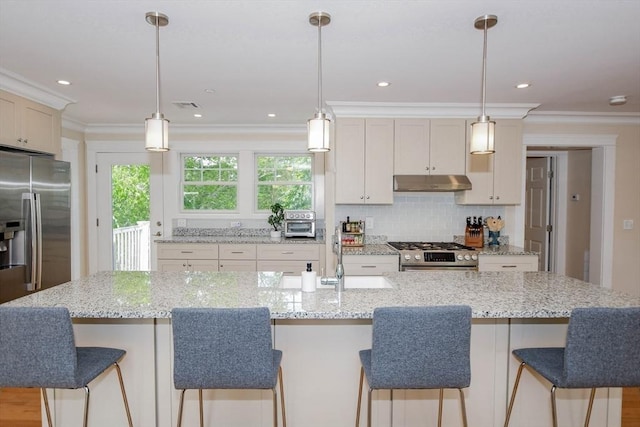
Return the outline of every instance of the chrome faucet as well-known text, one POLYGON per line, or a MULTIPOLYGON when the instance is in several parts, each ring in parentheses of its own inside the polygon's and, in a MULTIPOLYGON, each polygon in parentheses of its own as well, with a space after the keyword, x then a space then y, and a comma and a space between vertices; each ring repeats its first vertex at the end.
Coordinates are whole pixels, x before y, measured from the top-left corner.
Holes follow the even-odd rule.
POLYGON ((341 292, 345 290, 344 283, 344 277, 343 254, 342 231, 340 227, 336 227, 336 241, 337 249, 336 247, 337 257, 337 263, 336 267, 335 276, 337 280, 335 287, 336 287, 336 291, 341 292))
POLYGON ((335 273, 335 277, 321 277, 321 284, 326 285, 334 285, 336 292, 341 292, 345 290, 344 283, 344 268, 342 258, 343 247, 342 242, 342 233, 340 227, 336 227, 335 240, 333 244, 335 245, 334 251, 337 255, 337 263, 335 273))

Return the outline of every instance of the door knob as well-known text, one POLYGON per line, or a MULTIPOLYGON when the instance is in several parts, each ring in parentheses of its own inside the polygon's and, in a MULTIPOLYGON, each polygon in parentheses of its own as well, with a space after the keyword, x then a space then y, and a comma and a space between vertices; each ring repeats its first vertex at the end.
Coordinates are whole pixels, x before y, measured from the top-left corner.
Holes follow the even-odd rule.
POLYGON ((158 226, 162 226, 162 225, 161 221, 157 221, 156 224, 158 226))

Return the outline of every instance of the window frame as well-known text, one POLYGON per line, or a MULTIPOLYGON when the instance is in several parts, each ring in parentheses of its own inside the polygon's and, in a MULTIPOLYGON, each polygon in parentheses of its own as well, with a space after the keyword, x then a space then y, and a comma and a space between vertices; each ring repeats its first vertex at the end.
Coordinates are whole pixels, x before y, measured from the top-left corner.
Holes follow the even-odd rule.
POLYGON ((192 151, 188 152, 183 152, 179 153, 179 157, 180 171, 178 187, 180 212, 181 214, 190 215, 213 214, 220 215, 231 215, 240 213, 241 164, 241 156, 239 152, 216 152, 198 153, 192 151), (208 182, 211 185, 224 185, 233 186, 227 183, 234 183, 236 191, 235 204, 235 209, 185 209, 184 202, 185 193, 184 188, 186 184, 191 182, 195 182, 199 184, 207 185, 208 182), (234 157, 236 161, 236 174, 237 176, 235 181, 185 181, 185 157, 218 157, 234 157))
MULTIPOLYGON (((270 213, 270 209, 258 209, 258 197, 259 193, 258 186, 262 183, 259 181, 258 164, 258 157, 275 157, 284 158, 301 157, 308 158, 310 163, 310 176, 309 181, 300 181, 296 182, 288 181, 282 181, 283 185, 309 185, 311 190, 310 198, 311 200, 311 206, 307 209, 311 210, 315 210, 317 197, 316 178, 316 166, 315 155, 311 153, 297 152, 260 152, 256 151, 254 154, 253 177, 253 214, 266 214, 270 213)), ((272 184, 278 181, 270 181, 272 184)))

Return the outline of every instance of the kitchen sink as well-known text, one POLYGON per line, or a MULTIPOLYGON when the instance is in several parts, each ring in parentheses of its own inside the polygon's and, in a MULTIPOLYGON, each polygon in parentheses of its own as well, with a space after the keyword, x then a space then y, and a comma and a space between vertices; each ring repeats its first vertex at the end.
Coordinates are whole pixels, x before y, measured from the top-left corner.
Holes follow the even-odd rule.
MULTIPOLYGON (((378 289, 393 288, 390 282, 383 276, 345 276, 345 289, 378 289)), ((280 287, 287 289, 301 289, 301 276, 283 276, 280 283, 280 287)), ((320 277, 318 277, 316 288, 319 289, 333 289, 334 285, 320 285, 320 277)))

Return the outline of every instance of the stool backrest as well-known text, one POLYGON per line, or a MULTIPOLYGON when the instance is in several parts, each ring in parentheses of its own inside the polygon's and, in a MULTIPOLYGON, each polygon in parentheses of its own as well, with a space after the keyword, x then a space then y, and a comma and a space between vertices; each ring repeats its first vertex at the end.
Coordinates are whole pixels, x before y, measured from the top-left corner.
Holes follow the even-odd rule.
POLYGON ((470 358, 471 308, 467 306, 435 306, 433 307, 394 307, 378 308, 374 310, 371 359, 371 387, 378 388, 460 388, 470 386, 470 358))
POLYGON ((564 374, 569 387, 623 387, 640 386, 640 307, 626 308, 577 308, 572 311, 569 323, 565 351, 564 374))
POLYGON ((68 309, 63 307, 0 307, 0 386, 9 387, 72 388, 76 387, 77 356, 71 319, 68 309))
POLYGON ((174 384, 177 389, 216 388, 272 388, 274 384, 270 313, 267 307, 228 309, 218 308, 173 308, 172 313, 172 321, 174 348, 174 384))

